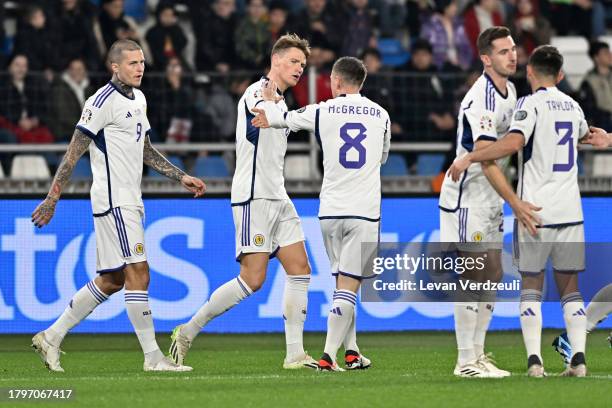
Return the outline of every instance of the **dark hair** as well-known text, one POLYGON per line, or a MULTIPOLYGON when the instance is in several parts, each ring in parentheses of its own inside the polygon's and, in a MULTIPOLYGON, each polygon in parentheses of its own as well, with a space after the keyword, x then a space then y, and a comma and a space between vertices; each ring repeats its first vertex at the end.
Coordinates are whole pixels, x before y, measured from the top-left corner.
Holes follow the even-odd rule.
POLYGON ((590 44, 588 53, 591 59, 594 59, 595 55, 596 57, 602 49, 608 49, 610 48, 608 43, 600 41, 594 41, 590 43, 590 44))
POLYGON ((438 13, 442 14, 445 12, 446 8, 450 6, 453 2, 453 0, 435 0, 434 3, 434 11, 438 13))
POLYGON ((354 57, 341 57, 333 64, 332 72, 340 77, 349 84, 356 86, 361 87, 367 75, 367 69, 361 60, 354 57))
POLYGON ((289 8, 285 1, 281 0, 273 0, 269 3, 268 7, 269 11, 276 10, 274 9, 279 9, 284 11, 288 13, 289 12, 289 8))
POLYGON ((528 64, 539 74, 556 78, 562 68, 564 59, 556 47, 549 45, 543 45, 538 47, 534 50, 529 58, 528 64))
POLYGON ((291 48, 298 48, 305 54, 306 58, 310 58, 310 49, 309 42, 305 39, 300 38, 297 34, 285 34, 278 39, 272 48, 271 55, 282 53, 291 48))
POLYGON ((426 51, 431 54, 433 51, 432 45, 431 44, 428 40, 424 39, 418 39, 416 40, 415 40, 411 48, 411 53, 415 53, 418 51, 426 51))
POLYGON ((380 52, 377 48, 369 47, 364 49, 360 56, 360 57, 362 61, 368 56, 373 56, 380 60, 382 60, 382 56, 380 52))
POLYGON ((123 51, 131 51, 142 50, 139 44, 132 40, 122 39, 123 40, 118 40, 113 43, 110 48, 107 56, 108 60, 112 63, 119 63, 121 60, 123 51))
POLYGON ((507 27, 501 26, 494 26, 483 31, 478 37, 477 42, 477 46, 479 55, 489 55, 492 50, 492 44, 495 40, 511 36, 511 32, 507 27))

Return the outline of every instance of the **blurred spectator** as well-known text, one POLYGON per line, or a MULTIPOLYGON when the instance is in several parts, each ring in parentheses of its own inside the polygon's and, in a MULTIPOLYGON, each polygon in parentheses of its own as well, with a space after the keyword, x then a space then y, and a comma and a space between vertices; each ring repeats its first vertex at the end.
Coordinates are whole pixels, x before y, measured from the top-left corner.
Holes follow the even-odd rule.
POLYGON ((196 38, 196 65, 198 70, 215 70, 222 73, 226 73, 234 66, 236 62, 234 42, 234 35, 236 23, 235 10, 235 0, 214 0, 210 8, 204 5, 200 6, 193 15, 192 25, 193 25, 196 38))
POLYGON ((169 58, 177 57, 183 61, 182 54, 187 44, 187 38, 183 30, 177 23, 177 17, 172 3, 166 0, 159 2, 156 11, 156 24, 147 31, 146 35, 146 39, 152 55, 154 69, 161 71, 168 65, 169 58))
POLYGON ((269 25, 270 37, 271 45, 275 43, 279 38, 287 32, 286 26, 288 14, 288 7, 283 0, 275 0, 270 3, 268 15, 269 19, 269 25))
POLYGON ((271 37, 267 21, 267 8, 263 0, 248 0, 247 15, 239 22, 234 36, 235 40, 236 53, 240 66, 246 69, 252 69, 263 68, 267 63, 271 37))
POLYGON ((480 59, 479 58, 476 42, 478 37, 481 32, 493 26, 499 26, 503 24, 503 19, 501 14, 498 0, 477 0, 472 6, 467 8, 464 15, 464 24, 466 33, 472 47, 473 53, 476 59, 480 59))
POLYGON ((331 64, 335 60, 341 49, 342 42, 345 37, 343 32, 346 26, 346 22, 342 22, 331 8, 326 8, 326 0, 305 0, 305 9, 299 13, 289 17, 288 30, 299 35, 300 37, 308 39, 311 47, 311 55, 308 63, 313 66, 320 67, 331 64))
POLYGON ((366 47, 376 47, 376 39, 373 30, 373 21, 368 8, 368 0, 348 0, 350 5, 345 20, 345 24, 347 28, 344 37, 343 45, 341 51, 341 56, 357 56, 361 54, 366 47))
POLYGON ((551 26, 549 21, 540 14, 539 5, 538 0, 517 0, 515 12, 507 17, 507 26, 511 29, 513 37, 517 45, 522 45, 528 56, 539 45, 550 43, 551 33, 551 26))
POLYGON ((20 54, 26 56, 28 60, 30 70, 35 71, 40 71, 60 68, 57 59, 58 41, 55 30, 51 27, 42 8, 36 5, 32 5, 27 7, 23 16, 23 23, 19 27, 16 37, 13 51, 15 55, 20 54))
POLYGON ((0 82, 0 127, 12 132, 16 137, 19 143, 52 143, 54 139, 50 131, 43 125, 47 103, 42 81, 28 76, 28 59, 23 55, 15 55, 8 67, 8 75, 4 76, 0 82))
POLYGON ((394 0, 405 6, 406 11, 405 12, 405 27, 407 27, 410 37, 415 38, 420 35, 422 21, 424 16, 428 15, 430 11, 430 0, 394 0))
POLYGON ((148 115, 153 129, 157 131, 159 135, 153 135, 153 140, 158 140, 162 142, 177 143, 190 141, 193 124, 194 102, 193 90, 184 77, 181 62, 177 57, 173 57, 168 60, 164 78, 154 85, 153 89, 149 90, 150 100, 155 101, 149 105, 150 114, 148 115))
POLYGON ((411 75, 398 77, 402 84, 396 88, 399 92, 396 97, 398 116, 405 138, 413 141, 417 140, 432 141, 449 141, 453 137, 455 129, 455 117, 452 104, 452 98, 446 94, 442 79, 437 73, 436 67, 433 63, 433 53, 431 44, 426 40, 420 39, 414 42, 411 52, 412 58, 404 70, 411 75))
POLYGON ((57 6, 55 10, 55 20, 54 29, 59 37, 57 42, 62 46, 56 46, 58 54, 58 68, 62 69, 66 68, 69 62, 77 58, 82 58, 86 63, 88 68, 91 70, 99 69, 101 64, 101 54, 95 38, 93 27, 94 12, 93 7, 87 0, 62 0, 57 2, 57 6))
POLYGON ((381 55, 379 51, 375 48, 368 48, 362 53, 361 58, 367 70, 367 78, 360 93, 385 108, 389 114, 392 121, 391 129, 393 134, 401 132, 401 127, 395 122, 397 119, 395 113, 395 103, 393 97, 393 84, 391 72, 383 70, 381 55))
POLYGON ((71 61, 68 67, 60 77, 56 79, 51 88, 49 111, 49 127, 54 135, 57 142, 69 142, 74 130, 75 126, 79 119, 86 99, 96 91, 91 85, 89 80, 85 63, 80 59, 76 59, 71 61))
POLYGON ((605 14, 601 2, 590 0, 549 0, 549 10, 548 15, 556 34, 560 36, 575 35, 580 35, 589 38, 595 38, 605 34, 605 14))
POLYGON ((233 142, 235 138, 237 111, 236 107, 238 102, 250 84, 251 82, 250 78, 243 76, 232 76, 229 82, 229 87, 225 84, 214 82, 211 91, 207 97, 205 111, 212 120, 215 132, 219 137, 219 141, 229 142, 233 142))
POLYGON ((435 65, 440 69, 446 64, 450 64, 466 70, 471 66, 474 53, 468 40, 462 20, 457 17, 458 6, 456 0, 437 0, 436 3, 435 11, 427 21, 423 25, 421 31, 421 37, 429 41, 433 48, 433 60, 435 65))
POLYGON ((406 19, 407 10, 406 9, 406 0, 379 0, 377 5, 378 11, 378 22, 377 26, 380 31, 380 37, 394 37, 402 28, 406 19))
POLYGON ((138 32, 138 27, 135 21, 130 17, 124 14, 124 0, 102 0, 102 9, 98 18, 100 33, 98 40, 105 54, 114 42, 121 39, 130 39, 139 43, 143 49, 145 56, 149 56, 148 48, 138 32))
POLYGON ((595 67, 586 76, 581 86, 580 93, 581 104, 584 109, 586 117, 590 124, 607 129, 612 129, 612 55, 608 44, 604 42, 596 41, 590 44, 589 54, 594 63, 595 67))
POLYGON ((391 95, 392 91, 392 84, 388 75, 381 74, 382 64, 382 58, 380 52, 375 48, 366 48, 363 52, 360 57, 366 67, 367 73, 367 78, 361 90, 362 94, 383 107, 388 111, 391 117, 393 102, 391 95))

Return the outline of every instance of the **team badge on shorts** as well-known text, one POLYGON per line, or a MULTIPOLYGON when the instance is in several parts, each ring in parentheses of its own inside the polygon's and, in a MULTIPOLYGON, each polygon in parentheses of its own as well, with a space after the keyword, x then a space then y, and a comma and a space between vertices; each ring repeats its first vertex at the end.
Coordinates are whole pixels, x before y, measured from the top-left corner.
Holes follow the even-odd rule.
POLYGON ((477 231, 472 234, 472 241, 475 242, 482 242, 482 241, 484 237, 483 233, 479 231, 477 231))
POLYGON ((264 236, 261 234, 256 234, 253 239, 254 244, 257 246, 261 246, 264 244, 265 240, 264 236))
POLYGON ((134 250, 137 255, 143 255, 144 253, 144 246, 142 243, 138 243, 134 245, 134 250))

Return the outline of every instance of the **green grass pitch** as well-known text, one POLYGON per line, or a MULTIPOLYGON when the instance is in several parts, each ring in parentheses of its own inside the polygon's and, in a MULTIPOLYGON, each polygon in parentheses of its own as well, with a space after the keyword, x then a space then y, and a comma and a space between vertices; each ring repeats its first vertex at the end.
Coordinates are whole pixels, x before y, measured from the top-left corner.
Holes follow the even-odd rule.
MULTIPOLYGON (((282 370, 284 339, 282 334, 223 335, 202 333, 195 342, 187 362, 195 368, 191 373, 142 373, 142 358, 135 335, 69 335, 64 342, 62 364, 67 373, 49 373, 29 346, 31 335, 0 336, 0 388, 69 388, 75 391, 74 401, 38 402, 0 402, 0 406, 35 407, 51 404, 56 407, 69 406, 126 408, 131 407, 308 407, 328 406, 353 407, 428 407, 432 406, 473 407, 566 407, 610 407, 612 387, 612 353, 606 341, 608 331, 598 331, 589 335, 587 353, 590 378, 558 378, 530 379, 525 377, 526 363, 520 332, 492 332, 487 337, 487 349, 494 352, 500 367, 511 370, 513 375, 506 379, 459 379, 452 376, 456 352, 453 332, 417 332, 363 333, 358 335, 362 352, 372 359, 373 365, 369 370, 339 373, 320 373, 308 370, 290 371, 282 370)), ((543 335, 543 356, 549 375, 562 371, 561 360, 549 345, 557 331, 546 331, 543 335)), ((307 348, 316 359, 320 356, 324 342, 324 333, 307 333, 304 338, 307 348)), ((158 333, 158 341, 165 351, 169 345, 169 335, 158 333)))

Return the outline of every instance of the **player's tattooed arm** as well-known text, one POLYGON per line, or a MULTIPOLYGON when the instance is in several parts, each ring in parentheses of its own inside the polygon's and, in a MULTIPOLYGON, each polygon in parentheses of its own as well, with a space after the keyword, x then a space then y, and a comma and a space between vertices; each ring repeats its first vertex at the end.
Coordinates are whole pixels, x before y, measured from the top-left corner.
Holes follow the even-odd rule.
POLYGON ((206 184, 198 178, 190 176, 172 164, 156 149, 152 145, 150 139, 147 134, 144 143, 144 163, 151 167, 161 174, 169 178, 180 182, 186 189, 194 194, 194 197, 201 197, 206 192, 206 184))
POLYGON ((77 162, 88 148, 91 142, 91 138, 78 129, 75 129, 71 141, 65 154, 56 172, 47 196, 43 202, 39 204, 32 214, 32 221, 36 226, 41 227, 49 223, 54 214, 55 208, 58 201, 64 188, 70 179, 72 172, 77 162))
POLYGON ((144 163, 151 167, 159 173, 173 180, 180 182, 186 173, 175 166, 153 146, 148 135, 146 135, 144 143, 144 150, 143 155, 144 163))

